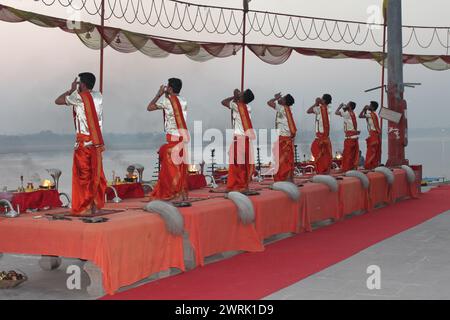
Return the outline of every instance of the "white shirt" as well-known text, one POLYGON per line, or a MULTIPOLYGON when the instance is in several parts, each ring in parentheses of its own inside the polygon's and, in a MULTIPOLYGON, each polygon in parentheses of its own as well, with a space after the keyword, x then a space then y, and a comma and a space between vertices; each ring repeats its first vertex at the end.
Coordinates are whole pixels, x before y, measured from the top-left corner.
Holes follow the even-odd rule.
POLYGON ((366 118, 368 131, 377 131, 376 127, 373 121, 372 116, 371 117, 372 111, 370 110, 366 110, 365 116, 366 118))
MULTIPOLYGON (((350 112, 349 112, 342 109, 340 111, 340 115, 343 117, 344 121, 344 130, 345 132, 350 131, 357 131, 357 128, 354 127, 352 116, 351 118, 350 112)), ((347 138, 353 139, 357 139, 358 137, 358 135, 354 135, 347 138)))
MULTIPOLYGON (((164 124, 165 132, 172 135, 176 136, 180 136, 177 125, 174 115, 174 111, 170 99, 163 95, 156 103, 156 107, 159 109, 164 110, 164 124)), ((182 96, 177 96, 180 103, 185 121, 187 121, 187 102, 182 96)))
MULTIPOLYGON (((316 128, 316 133, 324 133, 323 120, 321 112, 321 107, 319 106, 317 106, 313 108, 313 110, 316 116, 316 123, 315 130, 316 128)), ((329 109, 328 111, 328 120, 329 118, 329 109)))
POLYGON ((277 102, 275 102, 275 110, 277 111, 276 118, 276 129, 278 130, 279 136, 285 136, 289 137, 293 135, 292 134, 290 130, 288 121, 286 113, 285 107, 281 105, 277 102))
MULTIPOLYGON (((75 112, 75 125, 76 133, 86 135, 90 135, 89 129, 85 112, 85 108, 81 97, 77 91, 74 91, 70 96, 66 96, 65 102, 67 106, 72 106, 75 112)), ((102 95, 100 92, 92 91, 91 90, 91 94, 93 99, 99 122, 100 129, 102 130, 103 115, 102 100, 102 95)))
MULTIPOLYGON (((233 127, 235 136, 236 135, 245 135, 245 133, 239 111, 238 105, 233 100, 230 104, 230 108, 232 111, 233 127)), ((251 107, 247 104, 247 109, 251 120, 251 107)))

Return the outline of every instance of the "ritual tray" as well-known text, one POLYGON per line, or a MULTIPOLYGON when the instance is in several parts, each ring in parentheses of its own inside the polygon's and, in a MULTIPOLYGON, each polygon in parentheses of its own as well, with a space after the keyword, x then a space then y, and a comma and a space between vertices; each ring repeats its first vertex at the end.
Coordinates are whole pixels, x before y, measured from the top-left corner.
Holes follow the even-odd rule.
POLYGON ((73 214, 70 212, 65 212, 54 214, 48 213, 50 214, 46 214, 46 216, 54 216, 54 215, 58 216, 69 217, 82 218, 97 217, 102 216, 115 214, 120 213, 126 211, 124 210, 117 210, 107 209, 103 209, 101 210, 96 210, 98 211, 94 214, 89 214, 77 215, 73 214))
MULTIPOLYGON (((243 193, 245 195, 250 196, 259 195, 259 191, 263 190, 262 188, 258 188, 256 189, 251 189, 245 192, 240 192, 243 193)), ((231 192, 225 189, 212 189, 208 192, 213 193, 223 193, 225 194, 231 192)))
POLYGON ((22 279, 18 280, 0 280, 0 289, 10 289, 18 286, 24 282, 28 280, 28 278, 24 272, 19 270, 18 271, 23 277, 22 279))
POLYGON ((85 223, 103 223, 108 221, 110 219, 103 217, 86 217, 79 220, 81 220, 85 223))
POLYGON ((0 289, 10 289, 16 287, 22 283, 28 280, 26 276, 25 276, 20 280, 0 280, 0 289))

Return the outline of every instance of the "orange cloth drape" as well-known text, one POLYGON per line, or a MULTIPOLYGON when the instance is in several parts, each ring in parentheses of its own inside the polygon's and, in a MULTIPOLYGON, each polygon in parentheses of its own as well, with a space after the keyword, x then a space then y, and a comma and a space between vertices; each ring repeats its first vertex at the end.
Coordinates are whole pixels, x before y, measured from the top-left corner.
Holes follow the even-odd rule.
MULTIPOLYGON (((259 252, 264 251, 264 246, 255 229, 254 224, 245 225, 240 222, 236 206, 229 200, 223 198, 210 201, 205 201, 194 203, 192 207, 182 208, 180 211, 184 219, 185 230, 189 234, 189 238, 194 250, 196 261, 199 265, 204 265, 204 258, 219 253, 229 251, 236 251, 240 250, 252 252, 259 252)), ((208 197, 211 194, 207 193, 208 197)))
POLYGON ((348 215, 360 210, 368 211, 370 210, 369 195, 368 191, 361 187, 361 183, 358 179, 349 177, 343 177, 343 181, 339 181, 339 189, 338 193, 339 197, 339 210, 341 219, 348 215))
POLYGON ((326 185, 318 183, 307 183, 300 189, 301 193, 301 201, 304 201, 304 206, 303 208, 304 212, 302 215, 302 224, 307 231, 312 231, 312 224, 316 222, 332 219, 338 220, 340 218, 339 201, 339 193, 331 192, 326 185))
POLYGON ((254 163, 252 155, 252 151, 250 138, 247 136, 242 136, 236 135, 232 144, 230 147, 229 155, 230 159, 228 174, 227 185, 227 191, 243 191, 247 190, 254 170, 254 163))
POLYGON ((351 170, 355 170, 358 168, 359 160, 359 146, 358 139, 353 139, 347 138, 344 142, 344 148, 342 162, 342 170, 345 172, 351 170))
POLYGON ((294 174, 294 145, 293 138, 290 137, 280 136, 278 141, 275 143, 273 152, 275 158, 277 162, 277 171, 274 177, 274 181, 292 181, 294 174))
POLYGON ((284 106, 286 116, 288 124, 289 129, 291 134, 291 137, 295 137, 297 132, 297 128, 293 117, 291 108, 287 106, 284 106))
POLYGON ((102 134, 98 117, 94 102, 91 94, 88 90, 80 93, 80 96, 83 102, 86 117, 90 135, 90 138, 95 147, 104 147, 104 143, 102 134))
POLYGON ((365 169, 369 169, 367 170, 373 169, 379 166, 381 162, 381 138, 379 133, 375 131, 370 131, 369 136, 366 140, 367 146, 367 150, 365 162, 365 169))
POLYGON ((187 195, 188 191, 187 174, 187 166, 185 160, 185 151, 183 139, 182 137, 166 134, 166 141, 168 142, 159 148, 159 153, 161 169, 159 174, 158 181, 151 195, 153 199, 169 200, 183 195, 187 195))
POLYGON ((256 139, 256 135, 254 131, 251 119, 248 110, 246 103, 239 102, 237 103, 238 107, 239 114, 245 134, 252 140, 256 139))
MULTIPOLYGON (((16 219, 0 218, 0 239, 2 252, 38 255, 51 255, 69 258, 77 258, 91 261, 101 269, 104 289, 107 294, 113 294, 121 287, 130 285, 155 273, 166 270, 172 267, 184 270, 183 252, 183 240, 181 236, 174 236, 167 231, 164 221, 158 215, 145 212, 141 210, 134 210, 106 216, 110 219, 105 223, 85 223, 77 219, 70 221, 49 221, 45 219, 34 219, 32 215, 22 215, 16 219)), ((107 209, 116 209, 121 204, 114 204, 114 206, 107 209)), ((122 208, 128 208, 124 201, 122 208)))
POLYGON ((174 116, 176 123, 180 136, 182 136, 185 142, 189 142, 191 140, 190 139, 187 127, 181 105, 177 96, 171 95, 169 98, 170 101, 173 109, 174 116))
POLYGON ((381 134, 381 129, 378 116, 377 115, 375 112, 371 112, 371 118, 373 122, 375 129, 375 131, 379 134, 381 134))
POLYGON ((328 112, 328 107, 325 105, 320 105, 321 114, 323 127, 323 132, 322 134, 328 137, 329 137, 330 131, 330 126, 328 112))

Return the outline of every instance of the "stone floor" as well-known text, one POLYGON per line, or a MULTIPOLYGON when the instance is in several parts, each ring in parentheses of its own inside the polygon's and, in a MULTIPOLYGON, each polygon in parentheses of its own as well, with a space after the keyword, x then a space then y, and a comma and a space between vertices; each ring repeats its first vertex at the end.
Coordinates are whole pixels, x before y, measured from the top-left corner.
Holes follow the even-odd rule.
POLYGON ((343 261, 267 297, 265 299, 286 299, 291 300, 306 299, 310 300, 325 299, 342 299, 361 300, 384 299, 450 299, 450 211, 423 224, 379 243, 343 261), (381 288, 369 290, 367 286, 368 273, 367 268, 373 265, 379 266, 380 270, 381 288))
MULTIPOLYGON (((358 299, 362 300, 381 299, 450 299, 450 211, 431 220, 379 243, 341 262, 269 296, 265 299, 358 299), (369 276, 367 268, 373 265, 379 266, 381 273, 381 289, 368 290, 366 282, 369 276)), ((64 259, 59 269, 51 271, 43 271, 38 264, 39 256, 10 255, 6 253, 0 260, 0 270, 19 269, 27 274, 29 278, 27 282, 14 289, 0 290, 0 299, 95 299, 87 294, 86 290, 89 280, 86 273, 81 272, 81 289, 68 290, 66 284, 69 275, 65 272, 70 265, 82 266, 82 261, 75 259, 64 259)), ((133 287, 151 281, 153 277, 136 283, 133 287)), ((210 263, 223 256, 209 258, 210 263)), ((228 253, 227 258, 232 255, 228 253)))

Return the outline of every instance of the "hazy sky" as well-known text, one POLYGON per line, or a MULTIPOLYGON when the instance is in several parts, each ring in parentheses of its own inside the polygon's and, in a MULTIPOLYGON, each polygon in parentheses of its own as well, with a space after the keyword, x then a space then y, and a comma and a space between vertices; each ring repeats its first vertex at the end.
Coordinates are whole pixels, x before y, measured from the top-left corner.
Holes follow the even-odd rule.
MULTIPOLYGON (((57 29, 46 29, 27 23, 15 24, 0 22, 1 58, 0 96, 2 105, 0 109, 0 134, 30 133, 47 130, 63 133, 72 133, 73 126, 69 110, 53 105, 56 96, 68 89, 76 73, 89 70, 98 74, 99 53, 87 48, 74 36, 57 29)), ((183 56, 173 56, 163 59, 152 59, 140 53, 122 54, 108 48, 105 53, 104 131, 123 133, 162 131, 161 113, 146 113, 147 102, 155 95, 158 86, 173 76, 180 77, 184 83, 183 94, 189 102, 189 121, 202 120, 205 127, 224 128, 230 126, 228 110, 220 106, 221 99, 230 95, 233 89, 239 86, 240 74, 240 56, 223 59, 216 59, 203 63, 194 62, 183 56)), ((304 112, 316 97, 327 91, 333 95, 335 108, 340 102, 355 100, 360 108, 373 98, 379 100, 379 91, 367 95, 363 90, 380 85, 380 67, 376 62, 353 60, 328 60, 294 54, 284 65, 274 66, 264 63, 249 52, 247 68, 247 85, 254 90, 256 97, 253 107, 254 126, 258 128, 273 127, 274 114, 264 103, 277 91, 290 92, 297 99, 294 114, 300 129, 313 129, 313 119, 304 112)), ((423 86, 406 90, 406 97, 409 104, 408 115, 410 128, 435 127, 450 127, 449 90, 450 71, 436 72, 419 65, 405 67, 405 82, 422 82, 423 86)), ((382 3, 377 0, 252 0, 251 8, 346 19, 367 20, 367 6, 382 3)), ((438 25, 448 25, 449 0, 403 0, 403 24, 438 25)), ((0 4, 13 5, 24 10, 34 10, 50 15, 59 15, 61 11, 45 8, 38 2, 31 0, 0 0, 0 4)), ((197 2, 239 7, 242 2, 238 0, 205 0, 197 2)), ((333 116, 332 125, 342 129, 342 122, 333 116)), ((267 43, 277 43, 275 39, 268 39, 267 43)), ((436 54, 445 54, 445 52, 428 52, 436 54)))

